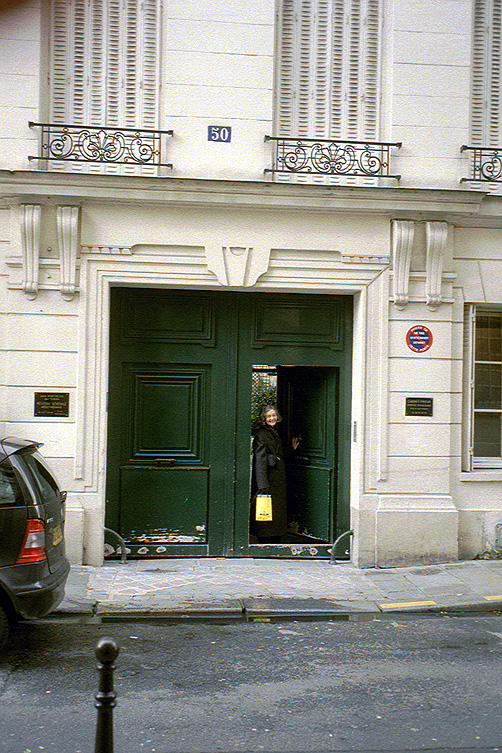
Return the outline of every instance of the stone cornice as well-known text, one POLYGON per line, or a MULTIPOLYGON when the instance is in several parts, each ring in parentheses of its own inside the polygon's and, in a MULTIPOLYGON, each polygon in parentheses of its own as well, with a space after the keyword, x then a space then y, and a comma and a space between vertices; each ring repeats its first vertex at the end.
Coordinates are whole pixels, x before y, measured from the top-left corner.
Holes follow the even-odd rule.
POLYGON ((484 192, 462 189, 397 188, 393 187, 350 187, 288 184, 263 181, 248 181, 94 175, 88 174, 54 173, 42 171, 0 171, 0 205, 8 206, 19 202, 68 204, 79 204, 83 202, 151 204, 161 203, 176 206, 225 207, 267 210, 309 211, 383 214, 390 218, 398 216, 402 219, 429 220, 439 219, 464 226, 502 227, 502 196, 488 195, 484 192))

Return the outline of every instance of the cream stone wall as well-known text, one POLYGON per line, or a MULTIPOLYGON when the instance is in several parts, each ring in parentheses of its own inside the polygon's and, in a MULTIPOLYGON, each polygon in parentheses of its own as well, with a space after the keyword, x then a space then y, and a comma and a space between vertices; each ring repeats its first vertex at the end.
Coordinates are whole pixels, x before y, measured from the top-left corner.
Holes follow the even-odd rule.
POLYGON ((460 152, 460 147, 469 141, 469 113, 472 17, 472 4, 470 0, 426 0, 419 2, 397 0, 387 6, 392 27, 389 57, 391 62, 386 70, 390 79, 391 97, 391 140, 404 143, 393 162, 396 171, 402 175, 401 186, 431 186, 456 188, 468 170, 468 157, 460 152))
POLYGON ((251 4, 242 2, 216 3, 202 0, 198 2, 170 2, 165 6, 164 39, 165 50, 164 75, 165 83, 163 113, 164 127, 174 129, 174 135, 169 144, 170 157, 174 165, 172 176, 209 177, 222 176, 223 170, 227 179, 262 179, 265 167, 270 167, 271 147, 264 144, 264 135, 272 133, 273 99, 275 0, 260 0, 251 4), (231 143, 215 143, 208 140, 208 127, 216 125, 232 127, 231 143))
POLYGON ((27 2, 14 3, 5 9, 0 8, 0 169, 27 169, 30 165, 26 157, 30 154, 37 154, 38 146, 37 134, 27 126, 29 121, 38 121, 40 113, 41 81, 42 70, 41 65, 42 48, 41 41, 41 0, 31 0, 27 2))

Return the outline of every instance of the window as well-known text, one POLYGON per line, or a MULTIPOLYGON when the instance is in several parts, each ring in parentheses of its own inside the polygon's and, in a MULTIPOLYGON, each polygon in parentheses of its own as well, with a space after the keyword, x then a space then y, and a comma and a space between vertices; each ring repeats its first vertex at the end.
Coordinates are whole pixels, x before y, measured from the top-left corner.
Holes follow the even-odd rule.
POLYGON ((488 468, 502 468, 502 310, 493 310, 472 306, 469 311, 468 346, 470 352, 468 401, 469 405, 469 414, 468 470, 488 468))
POLYGON ((276 93, 276 135, 310 138, 327 138, 353 140, 379 140, 379 100, 381 21, 381 0, 282 0, 279 19, 278 62, 276 93))
POLYGON ((0 467, 0 505, 20 505, 24 504, 23 495, 13 469, 9 464, 5 462, 0 467))
POLYGON ((46 462, 38 452, 24 452, 22 455, 24 461, 31 473, 41 494, 43 500, 58 498, 61 493, 51 471, 46 462))
POLYGON ((502 0, 475 0, 474 9, 474 27, 471 99, 471 140, 474 145, 495 147, 502 145, 502 104, 501 99, 502 59, 502 0))
MULTIPOLYGON (((50 122, 58 124, 81 125, 121 128, 158 129, 159 98, 160 0, 65 0, 51 0, 50 79, 50 122)), ((107 172, 127 172, 135 169, 128 166, 121 169, 116 165, 105 168, 107 172)), ((72 172, 79 169, 79 165, 71 165, 72 172)), ((103 169, 99 166, 94 166, 97 172, 103 169)))

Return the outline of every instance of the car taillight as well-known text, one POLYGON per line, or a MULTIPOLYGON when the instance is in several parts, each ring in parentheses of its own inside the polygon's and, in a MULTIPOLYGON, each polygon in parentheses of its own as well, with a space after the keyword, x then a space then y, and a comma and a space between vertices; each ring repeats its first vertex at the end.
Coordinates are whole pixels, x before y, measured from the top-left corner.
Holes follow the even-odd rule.
POLYGON ((45 539, 45 527, 43 521, 39 520, 28 520, 24 540, 16 562, 16 564, 32 563, 39 562, 46 560, 45 539))

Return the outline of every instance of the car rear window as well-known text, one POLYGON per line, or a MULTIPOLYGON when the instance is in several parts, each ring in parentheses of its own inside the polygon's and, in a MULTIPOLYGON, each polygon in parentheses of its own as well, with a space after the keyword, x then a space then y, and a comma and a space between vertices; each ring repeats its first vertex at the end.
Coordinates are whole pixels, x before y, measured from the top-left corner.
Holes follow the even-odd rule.
POLYGON ((10 465, 4 463, 0 465, 0 505, 17 505, 24 504, 24 500, 23 495, 13 469, 10 465))
POLYGON ((61 493, 57 483, 53 475, 42 456, 36 453, 23 453, 23 460, 29 468, 44 499, 50 498, 59 497, 61 493))

